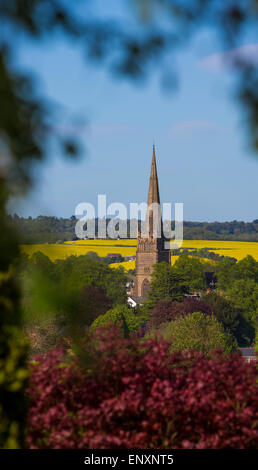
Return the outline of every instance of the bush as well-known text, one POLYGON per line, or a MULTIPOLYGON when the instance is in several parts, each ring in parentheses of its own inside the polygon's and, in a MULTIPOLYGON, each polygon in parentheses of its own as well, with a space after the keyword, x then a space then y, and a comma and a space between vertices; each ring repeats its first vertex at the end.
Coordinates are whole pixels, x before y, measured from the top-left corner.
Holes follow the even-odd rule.
POLYGON ((74 356, 69 360, 62 350, 53 350, 44 357, 37 356, 31 366, 31 377, 28 392, 30 403, 27 432, 27 445, 31 448, 112 448, 217 448, 258 448, 258 394, 257 365, 246 363, 240 355, 224 356, 218 352, 211 357, 194 352, 179 352, 170 354, 167 343, 154 340, 122 339, 117 329, 106 329, 96 332, 96 338, 85 338, 85 355, 88 359, 83 367, 74 356))

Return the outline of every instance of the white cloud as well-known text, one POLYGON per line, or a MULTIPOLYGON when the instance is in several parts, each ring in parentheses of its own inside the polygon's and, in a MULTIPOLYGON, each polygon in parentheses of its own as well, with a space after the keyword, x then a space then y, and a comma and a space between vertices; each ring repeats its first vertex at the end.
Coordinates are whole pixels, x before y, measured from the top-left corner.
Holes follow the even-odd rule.
POLYGON ((233 49, 205 57, 198 62, 199 65, 209 71, 214 72, 229 71, 233 70, 237 63, 243 63, 247 65, 258 66, 258 43, 253 43, 255 44, 250 44, 233 49))

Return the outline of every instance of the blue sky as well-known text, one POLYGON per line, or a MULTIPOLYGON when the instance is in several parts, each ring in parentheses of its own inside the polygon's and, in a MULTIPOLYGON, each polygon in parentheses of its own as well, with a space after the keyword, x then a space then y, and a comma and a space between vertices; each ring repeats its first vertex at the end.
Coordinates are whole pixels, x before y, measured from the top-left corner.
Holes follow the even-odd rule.
MULTIPOLYGON (((162 88, 160 71, 153 69, 151 77, 145 83, 133 83, 128 80, 116 78, 102 67, 86 62, 78 49, 64 40, 57 40, 53 43, 45 42, 37 46, 23 42, 18 52, 19 62, 22 67, 35 73, 41 92, 62 106, 61 117, 57 125, 57 132, 64 134, 75 131, 85 145, 84 157, 75 163, 61 158, 57 150, 50 150, 48 161, 35 169, 36 187, 22 202, 12 204, 11 211, 24 216, 52 215, 70 217, 78 203, 84 201, 96 204, 98 194, 107 194, 107 203, 118 202, 139 202, 146 201, 151 160, 153 139, 155 139, 161 198, 163 202, 184 202, 184 220, 207 221, 243 220, 250 221, 257 218, 257 191, 258 159, 254 157, 248 145, 243 120, 238 106, 233 99, 233 76, 218 63, 221 50, 212 31, 200 31, 188 46, 166 59, 167 71, 176 64, 179 85, 171 94, 162 88), (79 127, 68 122, 71 115, 83 117, 85 123, 79 127)), ((108 14, 105 8, 106 2, 99 0, 99 11, 104 16, 108 14)), ((109 4, 109 14, 114 6, 113 0, 109 4)), ((117 15, 123 16, 123 11, 116 10, 117 15)))

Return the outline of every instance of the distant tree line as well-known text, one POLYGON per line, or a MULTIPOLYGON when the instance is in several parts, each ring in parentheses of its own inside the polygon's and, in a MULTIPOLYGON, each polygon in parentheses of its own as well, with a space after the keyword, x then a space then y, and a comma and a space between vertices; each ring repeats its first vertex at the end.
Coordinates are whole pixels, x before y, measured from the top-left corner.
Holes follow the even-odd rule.
MULTIPOLYGON (((61 243, 70 240, 76 240, 75 227, 77 220, 75 216, 68 218, 60 218, 52 216, 39 216, 35 218, 30 217, 26 218, 13 214, 8 216, 9 221, 14 224, 20 234, 23 243, 61 243)), ((250 222, 237 221, 227 222, 196 222, 184 221, 184 239, 189 240, 221 240, 244 241, 258 241, 258 218, 250 222)), ((95 228, 96 238, 98 235, 98 219, 95 219, 95 228)), ((128 237, 130 232, 129 227, 130 221, 126 220, 128 237)), ((134 219, 135 237, 137 236, 137 223, 134 219)), ((106 219, 107 225, 111 219, 106 219)))

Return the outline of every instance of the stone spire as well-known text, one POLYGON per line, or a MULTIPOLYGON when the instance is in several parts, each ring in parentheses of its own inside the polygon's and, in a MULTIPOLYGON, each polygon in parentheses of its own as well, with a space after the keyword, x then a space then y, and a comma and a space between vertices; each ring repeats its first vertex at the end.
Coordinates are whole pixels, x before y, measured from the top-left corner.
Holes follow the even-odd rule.
POLYGON ((149 289, 154 265, 161 262, 166 262, 170 265, 170 253, 169 249, 165 248, 161 213, 159 189, 156 162, 155 150, 155 146, 153 143, 153 149, 151 171, 149 183, 149 188, 147 204, 147 211, 143 229, 143 233, 139 233, 137 242, 136 263, 135 267, 136 273, 134 280, 133 295, 140 298, 139 302, 141 302, 146 296, 149 289))
POLYGON ((156 203, 160 204, 159 188, 158 184, 158 180, 156 162, 155 148, 155 144, 153 144, 153 151, 152 158, 151 171, 149 184, 149 188, 147 204, 149 207, 152 203, 156 203))
POLYGON ((154 237, 153 236, 155 230, 162 234, 162 224, 160 204, 160 200, 158 180, 157 171, 155 149, 155 145, 153 144, 152 162, 151 167, 151 171, 149 183, 149 187, 147 205, 147 211, 144 229, 144 233, 148 233, 150 237, 154 237))

